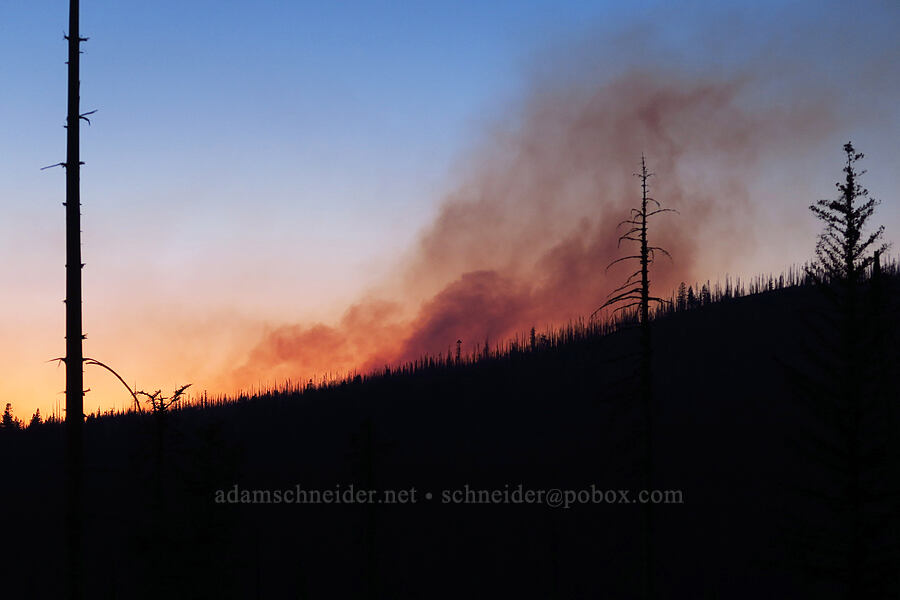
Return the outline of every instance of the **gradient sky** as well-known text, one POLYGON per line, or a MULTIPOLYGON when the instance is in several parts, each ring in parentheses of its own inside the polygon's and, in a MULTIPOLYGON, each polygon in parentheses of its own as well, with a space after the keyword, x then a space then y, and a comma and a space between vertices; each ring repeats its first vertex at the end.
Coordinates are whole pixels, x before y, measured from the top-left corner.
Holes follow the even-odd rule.
MULTIPOLYGON (((840 144, 851 137, 866 155, 867 185, 884 203, 877 213, 890 241, 900 241, 898 72, 900 11, 895 1, 859 2, 852 10, 837 2, 741 2, 530 2, 141 2, 83 0, 82 33, 90 38, 82 60, 82 110, 99 110, 82 134, 82 181, 86 354, 110 364, 141 389, 171 388, 182 383, 213 389, 223 370, 241 362, 265 330, 285 323, 334 322, 358 298, 383 291, 413 251, 417 239, 471 170, 494 133, 513 120, 543 86, 578 85, 587 69, 613 74, 635 64, 708 75, 761 72, 745 101, 776 108, 825 102, 835 114, 834 127, 797 145, 789 157, 758 157, 759 172, 746 182, 754 208, 745 226, 753 242, 723 263, 710 262, 707 276, 777 270, 810 257, 817 226, 805 207, 819 197, 830 196, 841 166, 840 144)), ((67 1, 5 0, 0 7, 0 250, 0 302, 0 402, 12 402, 17 415, 26 419, 36 407, 46 414, 63 404, 64 370, 46 361, 64 353, 64 176, 61 169, 39 170, 64 158, 67 1)), ((86 411, 125 406, 128 399, 106 373, 87 370, 86 411)))

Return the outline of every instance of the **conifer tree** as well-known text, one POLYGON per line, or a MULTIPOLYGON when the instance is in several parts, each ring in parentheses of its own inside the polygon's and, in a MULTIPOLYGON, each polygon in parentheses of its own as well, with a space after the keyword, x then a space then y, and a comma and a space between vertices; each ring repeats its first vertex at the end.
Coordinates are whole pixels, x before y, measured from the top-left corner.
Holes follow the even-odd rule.
POLYGON ((687 308, 687 292, 686 287, 684 282, 681 282, 678 288, 677 294, 676 301, 677 310, 682 311, 687 308))
POLYGON ((21 423, 13 416, 11 403, 6 403, 4 411, 2 415, 2 420, 0 420, 0 428, 6 431, 17 430, 21 428, 21 423))
POLYGON ((880 201, 869 197, 869 192, 860 183, 860 178, 866 171, 859 171, 856 165, 864 156, 849 141, 843 148, 846 156, 844 182, 837 182, 836 186, 840 193, 838 199, 820 199, 809 208, 826 225, 819 237, 815 248, 817 260, 811 274, 819 281, 837 283, 844 286, 848 292, 859 283, 864 272, 875 260, 874 250, 883 253, 888 245, 880 243, 883 238, 884 226, 879 226, 871 234, 865 235, 865 226, 880 201))
MULTIPOLYGON (((843 556, 842 565, 836 569, 847 598, 867 597, 872 592, 867 574, 876 562, 875 540, 878 528, 870 508, 881 493, 873 482, 881 481, 883 443, 873 433, 883 421, 879 396, 886 373, 884 356, 879 356, 878 331, 884 325, 872 316, 880 310, 864 301, 863 292, 867 270, 871 267, 876 280, 880 280, 880 256, 888 247, 883 241, 884 227, 880 225, 867 233, 869 221, 879 201, 871 197, 859 180, 865 172, 857 167, 863 155, 849 142, 843 146, 845 157, 842 180, 836 183, 838 198, 819 200, 809 208, 825 224, 815 246, 816 259, 807 269, 808 278, 822 290, 827 301, 818 326, 816 347, 808 352, 813 363, 818 365, 818 376, 793 375, 804 382, 813 409, 823 423, 830 424, 828 432, 808 441, 817 448, 831 448, 828 459, 821 458, 829 467, 838 490, 833 500, 837 511, 833 520, 834 531, 829 534, 832 550, 843 556)), ((873 292, 881 281, 872 281, 873 292)))

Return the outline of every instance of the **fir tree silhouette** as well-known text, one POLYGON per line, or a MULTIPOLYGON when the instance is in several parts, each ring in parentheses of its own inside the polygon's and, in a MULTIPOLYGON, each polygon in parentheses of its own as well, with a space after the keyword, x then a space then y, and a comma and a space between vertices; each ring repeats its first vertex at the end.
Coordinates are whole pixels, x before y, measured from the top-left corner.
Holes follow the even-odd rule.
POLYGON ((850 141, 843 148, 846 156, 844 181, 835 184, 840 192, 838 199, 822 199, 810 206, 810 210, 825 224, 825 229, 819 236, 816 246, 816 261, 810 273, 817 281, 834 283, 845 289, 845 302, 849 303, 857 298, 850 293, 855 292, 866 270, 876 260, 875 250, 880 254, 888 249, 885 243, 878 244, 883 239, 884 225, 877 228, 867 236, 863 233, 867 223, 880 201, 869 197, 869 192, 858 181, 867 171, 859 171, 856 165, 864 156, 855 149, 850 141))
POLYGON ((845 159, 843 180, 835 183, 839 193, 836 199, 821 199, 809 208, 824 225, 815 245, 815 259, 806 269, 807 278, 821 291, 822 307, 805 318, 812 319, 810 344, 804 349, 806 368, 788 367, 788 374, 796 391, 795 397, 817 424, 799 435, 801 448, 832 474, 813 494, 826 506, 832 507, 835 515, 827 530, 816 532, 818 551, 809 555, 804 567, 840 583, 845 598, 877 597, 884 591, 876 589, 885 579, 874 574, 883 558, 893 555, 879 539, 885 509, 885 439, 879 431, 887 420, 886 383, 893 366, 879 332, 885 328, 884 298, 879 288, 883 284, 880 257, 888 247, 883 241, 884 227, 879 226, 869 233, 865 231, 879 201, 871 197, 859 180, 865 172, 857 167, 863 155, 849 142, 843 146, 845 159))
POLYGON ((28 425, 28 429, 32 430, 40 426, 43 422, 40 412, 40 409, 36 409, 31 418, 28 425))
POLYGON ((11 403, 6 403, 4 411, 2 415, 2 420, 0 420, 0 426, 5 432, 21 429, 21 422, 13 415, 11 403))

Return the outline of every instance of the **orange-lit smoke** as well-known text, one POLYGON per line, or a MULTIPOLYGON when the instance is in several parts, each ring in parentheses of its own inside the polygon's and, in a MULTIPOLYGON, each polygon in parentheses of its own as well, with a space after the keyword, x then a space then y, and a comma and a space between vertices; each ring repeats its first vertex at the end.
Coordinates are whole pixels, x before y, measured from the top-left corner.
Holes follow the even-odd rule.
POLYGON ((430 354, 445 353, 461 338, 467 350, 488 340, 496 343, 536 325, 539 329, 590 314, 628 274, 628 264, 605 271, 612 260, 633 253, 627 243, 618 249, 616 226, 640 200, 639 182, 634 176, 644 152, 652 172, 651 195, 680 214, 662 214, 651 220, 651 243, 668 249, 674 260, 659 256, 651 271, 656 294, 667 296, 681 280, 690 282, 728 267, 728 261, 754 241, 748 189, 757 159, 789 155, 791 148, 826 132, 829 112, 820 106, 796 106, 793 110, 757 105, 747 99, 754 84, 752 76, 722 80, 633 69, 611 81, 562 85, 537 90, 512 125, 490 135, 465 173, 390 284, 392 297, 362 300, 350 307, 338 325, 294 324, 272 328, 250 353, 244 365, 226 379, 234 389, 286 378, 301 379, 327 373, 339 375, 430 354), (413 300, 413 310, 401 308, 413 300))

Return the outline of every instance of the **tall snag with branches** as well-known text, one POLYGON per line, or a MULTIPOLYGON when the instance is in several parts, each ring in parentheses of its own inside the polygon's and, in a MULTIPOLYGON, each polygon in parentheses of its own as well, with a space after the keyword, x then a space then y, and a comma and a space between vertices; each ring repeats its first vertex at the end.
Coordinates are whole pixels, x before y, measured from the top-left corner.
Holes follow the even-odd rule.
MULTIPOLYGON (((653 460, 652 375, 651 362, 652 354, 650 308, 650 303, 665 304, 666 300, 651 295, 649 270, 657 251, 671 258, 671 256, 664 248, 650 245, 648 235, 650 218, 661 213, 678 211, 662 207, 660 203, 649 195, 648 179, 654 175, 648 171, 645 156, 641 155, 641 172, 634 174, 641 179, 641 208, 631 208, 630 218, 619 223, 617 229, 625 224, 629 229, 618 238, 618 246, 625 240, 639 244, 639 253, 617 259, 607 266, 607 271, 612 265, 627 261, 638 261, 639 268, 628 276, 624 284, 611 292, 604 304, 592 314, 592 318, 604 308, 615 307, 613 312, 626 311, 636 308, 639 317, 640 331, 639 387, 644 424, 644 454, 643 461, 644 489, 652 489, 653 460)), ((651 504, 643 505, 645 522, 643 539, 644 557, 645 598, 654 597, 652 541, 652 525, 651 504)))

